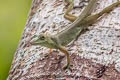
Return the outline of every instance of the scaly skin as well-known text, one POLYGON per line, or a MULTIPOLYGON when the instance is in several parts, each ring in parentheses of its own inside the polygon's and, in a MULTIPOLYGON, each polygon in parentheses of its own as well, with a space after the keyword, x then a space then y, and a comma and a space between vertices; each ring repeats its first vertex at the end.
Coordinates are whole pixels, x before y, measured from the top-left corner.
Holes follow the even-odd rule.
MULTIPOLYGON (((94 4, 98 1, 96 0, 90 0, 89 4, 88 5, 78 17, 77 19, 75 18, 73 19, 72 17, 73 20, 74 21, 71 25, 67 25, 69 26, 64 30, 59 33, 55 34, 56 35, 45 34, 41 34, 33 37, 31 41, 29 42, 33 45, 39 45, 44 46, 50 48, 58 49, 62 52, 67 56, 67 65, 63 68, 66 69, 70 67, 70 57, 68 51, 63 47, 65 46, 69 44, 69 43, 77 38, 83 29, 87 28, 88 26, 96 22, 98 18, 104 14, 104 13, 108 13, 113 9, 119 5, 120 5, 120 1, 117 2, 105 8, 100 12, 93 15, 90 15, 94 7, 94 4)), ((70 17, 71 19, 71 14, 69 15, 69 13, 71 10, 70 11, 68 7, 68 11, 64 14, 68 16, 70 16, 69 18, 66 19, 69 19, 70 17)), ((67 1, 69 0, 65 0, 67 1)), ((73 4, 72 2, 71 4, 73 4)))

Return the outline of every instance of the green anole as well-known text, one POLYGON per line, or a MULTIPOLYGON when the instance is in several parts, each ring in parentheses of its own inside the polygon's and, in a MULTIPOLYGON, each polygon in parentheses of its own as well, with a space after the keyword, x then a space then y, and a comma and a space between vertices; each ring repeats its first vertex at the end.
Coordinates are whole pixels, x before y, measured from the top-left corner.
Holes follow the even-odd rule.
POLYGON ((74 21, 73 23, 67 26, 67 28, 60 32, 54 35, 46 34, 43 33, 42 35, 42 33, 38 35, 33 36, 31 41, 29 42, 33 45, 39 45, 44 46, 49 48, 58 49, 62 52, 67 56, 67 65, 65 65, 64 69, 66 69, 70 67, 70 58, 69 53, 65 48, 64 46, 68 45, 69 43, 77 38, 83 29, 87 28, 88 26, 96 22, 98 18, 104 14, 104 13, 108 13, 115 7, 119 5, 120 5, 120 1, 117 2, 105 8, 100 12, 93 15, 90 15, 94 7, 94 6, 98 0, 90 0, 90 1, 86 7, 78 17, 77 19, 77 17, 72 15, 73 14, 69 14, 69 13, 72 9, 74 4, 73 3, 74 0, 64 0, 70 4, 69 7, 66 12, 64 16, 65 18, 71 20, 69 21, 74 21))

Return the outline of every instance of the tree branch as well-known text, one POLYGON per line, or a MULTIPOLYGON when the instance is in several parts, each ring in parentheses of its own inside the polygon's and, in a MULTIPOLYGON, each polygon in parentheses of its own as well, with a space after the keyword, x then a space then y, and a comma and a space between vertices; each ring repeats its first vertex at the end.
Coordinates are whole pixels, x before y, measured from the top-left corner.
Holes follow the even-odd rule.
MULTIPOLYGON (((55 34, 65 29, 67 25, 72 23, 70 22, 63 17, 66 10, 63 0, 33 0, 32 6, 29 15, 27 23, 21 40, 15 54, 11 69, 9 73, 8 80, 36 80, 61 79, 88 80, 88 79, 95 80, 99 80, 97 79, 104 80, 120 80, 120 28, 120 7, 116 8, 110 13, 106 15, 105 15, 97 22, 88 28, 90 28, 90 29, 79 37, 78 40, 73 43, 66 46, 67 50, 71 53, 70 55, 71 57, 72 71, 66 70, 65 72, 62 68, 66 62, 66 57, 60 51, 56 50, 54 50, 52 54, 49 54, 49 48, 44 47, 40 46, 32 46, 28 43, 33 35, 41 33, 46 33, 55 34), (50 56, 45 56, 48 55, 50 56)), ((109 5, 117 1, 118 0, 99 0, 96 8, 94 11, 94 13, 98 12, 109 5)), ((88 3, 83 0, 80 3, 80 0, 75 0, 75 5, 82 5, 88 3)), ((73 10, 72 13, 76 14, 74 15, 79 15, 82 9, 78 8, 73 10)))

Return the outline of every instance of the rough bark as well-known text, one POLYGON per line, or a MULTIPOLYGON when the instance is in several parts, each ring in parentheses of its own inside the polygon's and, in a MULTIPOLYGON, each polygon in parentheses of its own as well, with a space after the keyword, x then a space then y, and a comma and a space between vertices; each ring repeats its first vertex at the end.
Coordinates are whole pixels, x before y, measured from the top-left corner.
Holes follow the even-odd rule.
MULTIPOLYGON (((89 27, 89 31, 87 31, 78 38, 78 40, 73 43, 69 44, 66 48, 70 53, 71 58, 72 70, 73 71, 65 70, 67 71, 62 70, 62 68, 66 63, 66 57, 58 50, 54 50, 53 53, 48 56, 45 55, 49 54, 49 48, 44 47, 40 46, 32 46, 28 43, 33 35, 41 33, 46 33, 55 34, 62 30, 67 26, 65 25, 71 24, 71 22, 63 18, 64 13, 66 10, 63 0, 33 0, 32 6, 24 32, 22 38, 16 51, 12 65, 9 73, 8 80, 57 80, 65 80, 63 79, 70 80, 120 80, 120 7, 115 8, 112 12, 108 14, 103 16, 101 19, 91 26, 89 27)), ((118 0, 99 0, 96 8, 93 12, 95 13, 98 12, 107 6, 117 1, 118 0)), ((87 0, 75 0, 75 5, 81 5, 81 7, 73 10, 72 13, 76 15, 79 15, 82 9, 87 2, 87 0)))

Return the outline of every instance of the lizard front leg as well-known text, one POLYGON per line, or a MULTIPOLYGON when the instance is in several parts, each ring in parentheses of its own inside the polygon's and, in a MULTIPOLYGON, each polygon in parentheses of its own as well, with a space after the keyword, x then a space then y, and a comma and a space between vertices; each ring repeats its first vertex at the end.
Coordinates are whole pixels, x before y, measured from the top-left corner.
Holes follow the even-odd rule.
POLYGON ((70 59, 69 52, 63 47, 61 47, 57 48, 67 56, 67 65, 66 65, 62 68, 65 70, 66 69, 70 69, 70 59))

